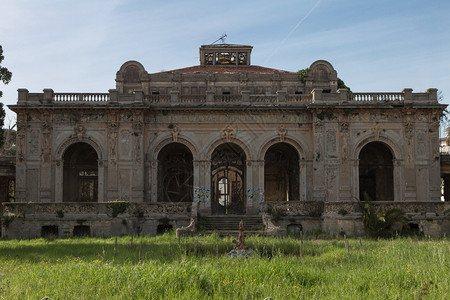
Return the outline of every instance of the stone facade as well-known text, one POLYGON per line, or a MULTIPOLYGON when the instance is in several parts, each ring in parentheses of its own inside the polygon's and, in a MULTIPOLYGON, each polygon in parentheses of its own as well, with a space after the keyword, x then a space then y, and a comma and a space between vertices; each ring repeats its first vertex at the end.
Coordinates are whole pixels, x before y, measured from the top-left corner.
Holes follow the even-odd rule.
POLYGON ((39 236, 40 226, 59 226, 58 235, 72 234, 77 222, 90 226, 91 235, 109 235, 136 232, 137 224, 141 233, 154 234, 161 219, 175 227, 190 224, 192 203, 198 205, 198 215, 223 214, 259 214, 275 207, 286 216, 280 223, 287 228, 291 219, 307 228, 335 232, 345 231, 349 234, 362 234, 361 211, 355 208, 361 200, 370 200, 381 208, 395 205, 414 215, 410 220, 419 223, 425 234, 438 235, 449 232, 449 218, 443 214, 448 207, 441 199, 439 140, 439 117, 445 106, 437 102, 437 89, 430 89, 423 93, 413 93, 411 89, 386 93, 354 93, 338 87, 337 72, 329 62, 321 60, 312 63, 305 78, 296 73, 250 65, 252 47, 239 45, 210 45, 200 47, 200 65, 176 70, 149 74, 138 61, 125 62, 116 75, 116 88, 106 93, 59 93, 47 88, 41 93, 30 93, 25 89, 19 89, 17 105, 8 106, 17 113, 18 122, 15 203, 4 204, 6 212, 23 216, 2 229, 4 235, 22 237, 39 236), (132 204, 118 219, 110 216, 105 203, 114 200, 128 201, 132 204), (349 212, 344 217, 339 212, 343 210, 349 212), (63 212, 64 218, 57 217, 59 211, 63 212), (178 204, 182 209, 173 209, 178 204))

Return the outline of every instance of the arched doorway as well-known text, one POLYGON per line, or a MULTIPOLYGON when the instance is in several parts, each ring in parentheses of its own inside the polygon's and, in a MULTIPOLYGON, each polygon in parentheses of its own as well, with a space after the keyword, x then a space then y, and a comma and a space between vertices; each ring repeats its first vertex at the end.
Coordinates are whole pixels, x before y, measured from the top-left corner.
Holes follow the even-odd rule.
POLYGON ((64 165, 63 170, 63 202, 94 202, 98 201, 98 157, 97 153, 93 147, 86 143, 81 142, 77 142, 68 147, 63 156, 64 165))
POLYGON ((211 158, 211 184, 212 214, 243 214, 245 209, 245 166, 246 156, 243 150, 238 145, 231 143, 225 143, 217 147, 213 152, 211 158))
POLYGON ((264 201, 299 201, 299 156, 296 150, 290 145, 286 143, 278 143, 271 146, 266 152, 264 159, 264 201))
POLYGON ((193 196, 193 157, 191 152, 188 147, 180 143, 172 143, 162 148, 158 156, 158 202, 192 202, 193 196))
POLYGON ((385 144, 381 142, 370 142, 361 149, 359 156, 359 194, 360 200, 383 201, 394 201, 394 189, 393 166, 393 155, 389 147, 385 144))

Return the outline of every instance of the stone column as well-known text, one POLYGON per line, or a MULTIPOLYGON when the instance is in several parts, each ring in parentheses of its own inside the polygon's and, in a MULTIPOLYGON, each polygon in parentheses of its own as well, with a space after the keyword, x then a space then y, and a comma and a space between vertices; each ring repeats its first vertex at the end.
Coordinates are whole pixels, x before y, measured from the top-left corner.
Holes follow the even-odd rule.
POLYGON ((105 202, 104 200, 105 192, 105 173, 106 175, 105 169, 107 169, 105 166, 107 162, 106 161, 98 160, 98 197, 97 201, 100 203, 105 202))
POLYGON ((55 179, 54 184, 55 182, 54 190, 55 188, 54 202, 63 202, 63 180, 64 174, 63 170, 64 166, 63 167, 64 161, 62 160, 55 160, 54 164, 55 174, 55 179))
POLYGON ((157 197, 158 197, 157 193, 158 181, 157 183, 158 177, 157 179, 158 169, 158 160, 152 160, 150 163, 151 167, 150 174, 150 187, 151 196, 150 198, 151 202, 157 202, 157 197))

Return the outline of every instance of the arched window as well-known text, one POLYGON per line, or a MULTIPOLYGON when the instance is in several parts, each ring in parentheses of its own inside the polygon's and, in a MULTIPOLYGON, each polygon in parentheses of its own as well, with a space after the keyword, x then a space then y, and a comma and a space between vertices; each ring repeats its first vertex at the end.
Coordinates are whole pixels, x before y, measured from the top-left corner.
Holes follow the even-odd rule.
POLYGON ((290 145, 286 143, 278 143, 271 146, 267 151, 264 157, 265 162, 264 171, 264 201, 299 201, 299 157, 297 151, 290 145))
POLYGON ((359 156, 359 196, 361 201, 394 201, 393 162, 393 156, 389 147, 385 144, 381 142, 370 142, 361 149, 359 156))
POLYGON ((191 152, 188 147, 180 143, 173 142, 160 150, 158 157, 159 162, 158 167, 158 202, 192 202, 193 196, 193 157, 191 152))
POLYGON ((63 202, 94 202, 98 201, 98 158, 97 153, 93 147, 86 143, 78 142, 68 147, 63 156, 64 163, 63 174, 63 202))
POLYGON ((246 157, 244 152, 238 145, 231 143, 226 143, 217 147, 212 154, 211 159, 211 168, 212 214, 243 214, 245 207, 245 165, 246 157))

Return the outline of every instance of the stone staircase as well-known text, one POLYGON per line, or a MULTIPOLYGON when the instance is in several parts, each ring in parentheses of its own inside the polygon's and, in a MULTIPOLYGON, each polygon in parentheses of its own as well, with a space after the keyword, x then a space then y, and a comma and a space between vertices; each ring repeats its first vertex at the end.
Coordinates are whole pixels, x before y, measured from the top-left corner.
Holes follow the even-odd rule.
POLYGON ((265 235, 265 227, 262 220, 262 216, 232 215, 217 215, 215 216, 210 216, 198 217, 197 227, 198 233, 203 234, 208 234, 217 233, 221 236, 235 236, 237 239, 239 232, 239 224, 242 219, 243 222, 245 235, 265 235))

